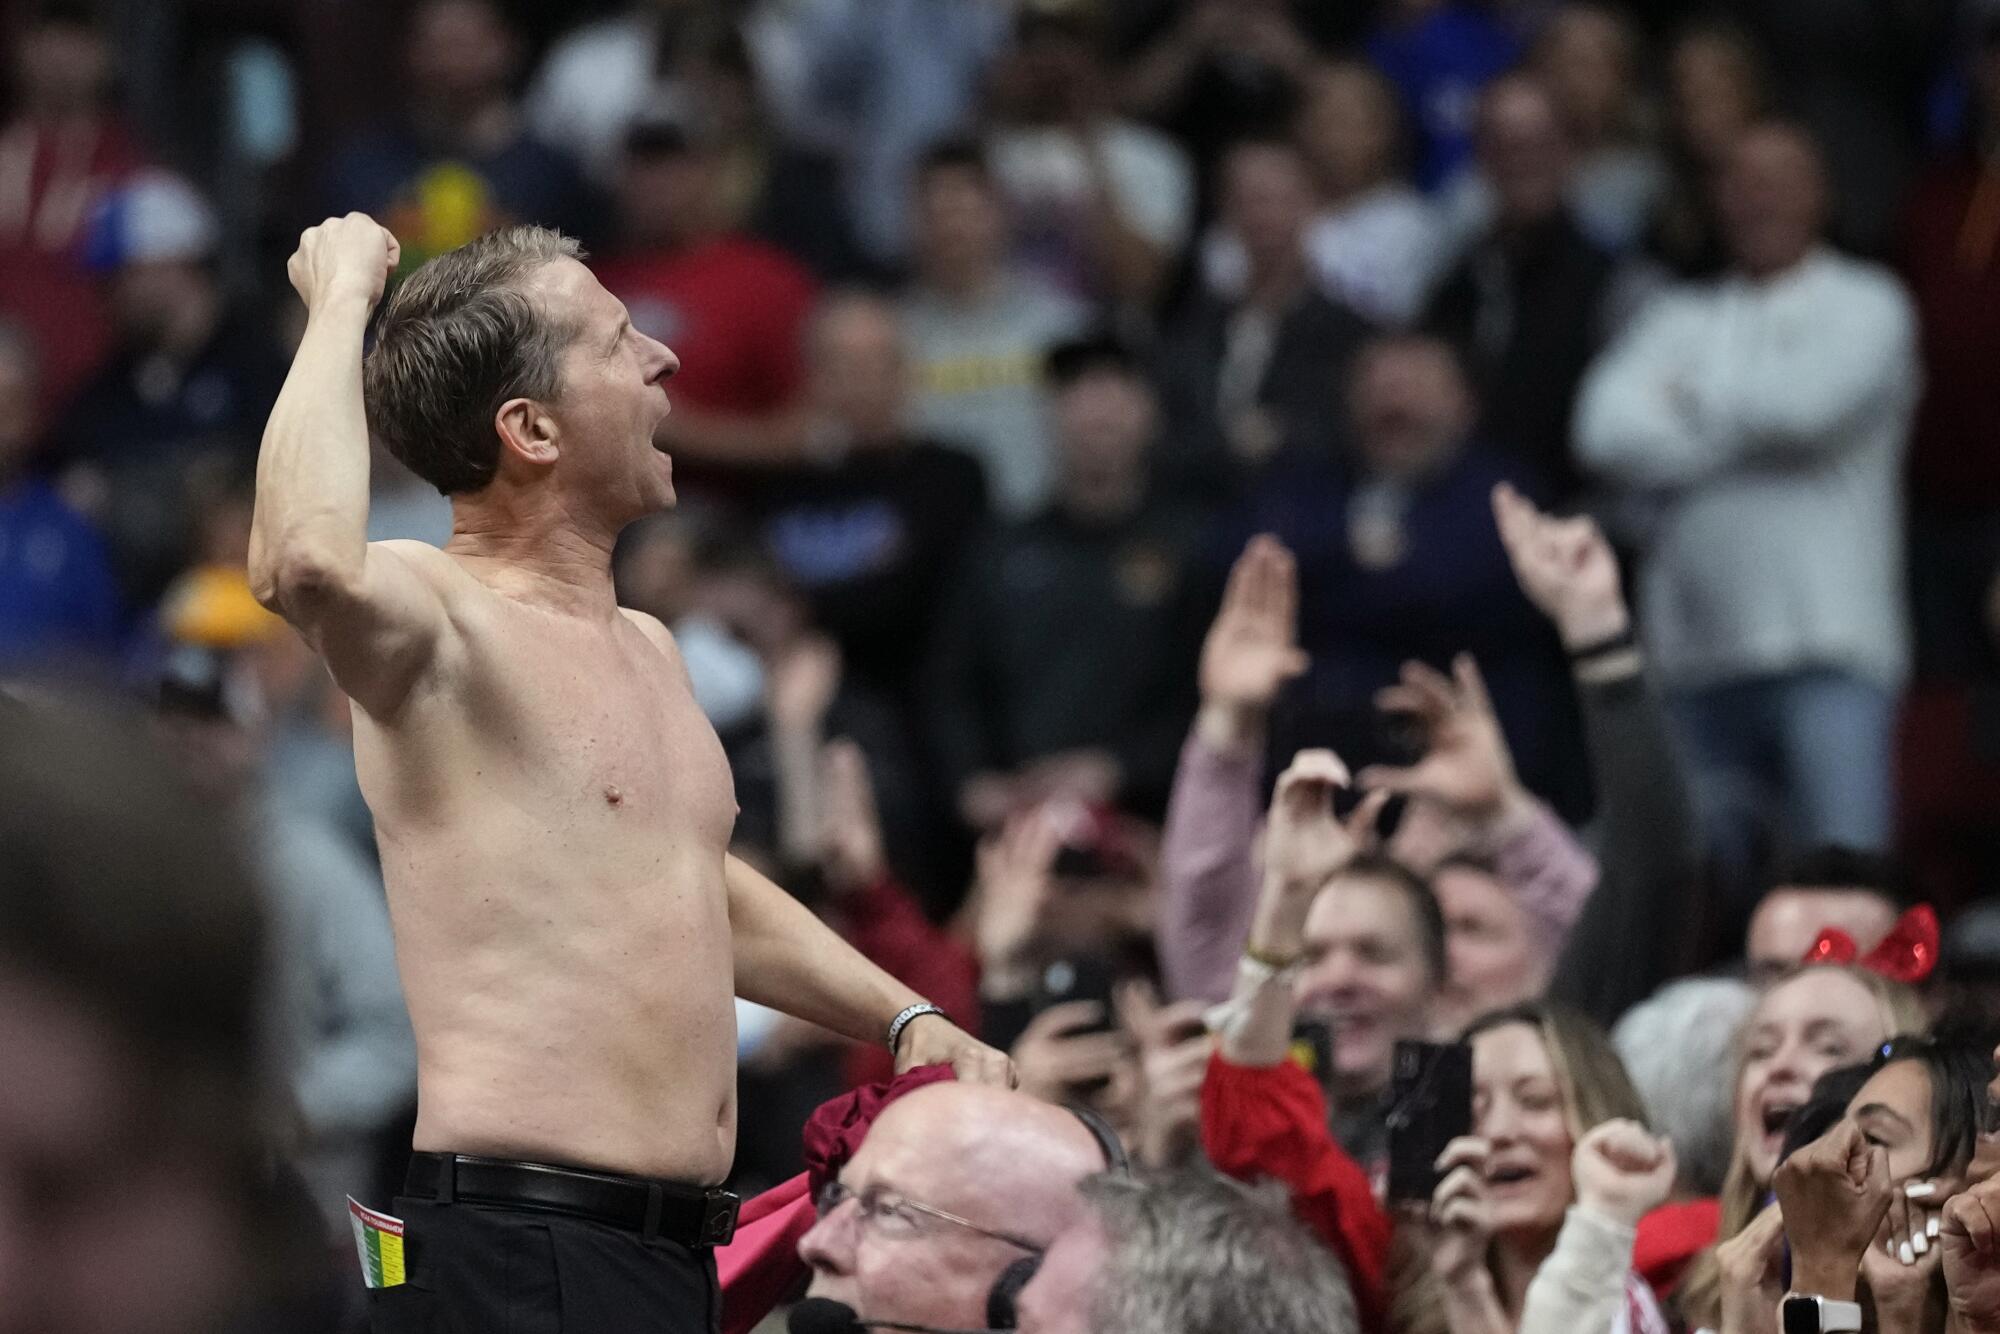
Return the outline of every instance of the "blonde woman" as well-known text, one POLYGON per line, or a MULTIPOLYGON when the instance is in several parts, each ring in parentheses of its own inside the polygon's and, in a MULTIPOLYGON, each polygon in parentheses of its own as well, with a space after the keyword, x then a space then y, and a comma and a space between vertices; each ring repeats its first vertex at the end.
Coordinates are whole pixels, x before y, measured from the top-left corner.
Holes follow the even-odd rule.
MULTIPOLYGON (((1829 1070, 1866 1060, 1892 1036, 1926 1031, 1929 1022, 1914 992, 1907 987, 1858 966, 1819 964, 1796 969, 1765 992, 1740 1033, 1734 1087, 1735 1147, 1721 1197, 1720 1244, 1738 1236, 1767 1203, 1788 1118, 1809 1099, 1813 1083, 1829 1070)), ((1714 1245, 1696 1259, 1675 1302, 1687 1328, 1720 1329, 1722 1313, 1722 1275, 1714 1245)))
POLYGON ((1639 1099, 1608 1038, 1588 1019, 1551 1004, 1533 1003, 1492 1012, 1471 1024, 1464 1037, 1473 1050, 1474 1134, 1453 1141, 1439 1162, 1445 1174, 1431 1202, 1430 1286, 1449 1334, 1606 1334, 1610 1331, 1664 1332, 1665 1322, 1644 1283, 1629 1271, 1637 1218, 1666 1198, 1676 1173, 1671 1145, 1644 1130, 1639 1099))

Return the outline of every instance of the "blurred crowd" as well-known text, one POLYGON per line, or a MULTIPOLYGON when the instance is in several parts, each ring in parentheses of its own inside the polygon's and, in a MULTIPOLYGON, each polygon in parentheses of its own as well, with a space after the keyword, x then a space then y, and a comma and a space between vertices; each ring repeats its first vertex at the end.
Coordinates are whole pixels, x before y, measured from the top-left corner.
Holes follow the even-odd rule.
MULTIPOLYGON (((0 669, 21 697, 84 686, 140 703, 205 819, 230 825, 264 891, 277 1061, 295 1122, 297 1186, 343 1239, 346 1194, 386 1200, 407 1151, 416 1071, 346 708, 309 649, 252 598, 244 573, 258 439, 303 324, 283 264, 301 226, 359 209, 397 234, 404 269, 509 221, 579 236, 602 283, 681 360, 659 444, 673 455, 679 507, 630 529, 616 555, 620 600, 670 625, 736 775, 737 847, 898 976, 1016 1059, 1028 1093, 1097 1107, 1147 1167, 1200 1158, 1247 1177, 1301 1151, 1272 1107, 1314 1107, 1347 1166, 1380 1176, 1393 1042, 1471 1030, 1479 1060, 1554 1063, 1575 1141, 1602 1121, 1647 1119, 1679 1152, 1675 1199, 1721 1199, 1723 1236, 1749 1226, 1817 1067, 1768 1092, 1750 1034, 1858 1018, 1830 1069, 1929 1021, 1867 970, 1794 974, 1824 927, 1866 955, 1919 900, 1940 913, 1930 1011, 2000 1012, 2000 5, 1979 0, 1633 0, 649 0, 543 5, 507 0, 57 0, 0 10, 0 669), (1322 750, 1295 784, 1388 795, 1302 902, 1273 890, 1274 779, 1322 750), (1244 944, 1304 957, 1285 1002, 1328 1031, 1314 1092, 1269 1074, 1295 1017, 1242 974, 1244 944)), ((887 1056, 742 1003, 740 1185, 753 1192, 801 1170, 800 1126, 825 1099, 890 1074, 887 1056)), ((375 449, 369 535, 444 542, 451 503, 375 449)), ((1387 1252, 1330 1220, 1364 1329, 1408 1328, 1387 1252)), ((1540 1214, 1493 1242, 1509 1322, 1555 1237, 1540 1214)), ((1645 1325, 1680 1278, 1642 1260, 1627 1319, 1645 1325)), ((1689 1329, 1719 1321, 1714 1255, 1690 1271, 1689 1329)), ((1329 1172, 1290 1186, 1302 1217, 1346 1188, 1329 1172)), ((964 1327, 977 1313, 917 1309, 903 1318, 964 1327)), ((1098 1202, 1134 1230, 1145 1204, 1098 1202)))

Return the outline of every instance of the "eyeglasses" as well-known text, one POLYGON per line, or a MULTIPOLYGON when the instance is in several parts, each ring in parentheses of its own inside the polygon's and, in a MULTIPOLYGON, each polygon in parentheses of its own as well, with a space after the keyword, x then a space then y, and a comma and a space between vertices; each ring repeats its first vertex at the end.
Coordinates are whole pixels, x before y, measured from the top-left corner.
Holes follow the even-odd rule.
POLYGON ((888 1239, 909 1239, 922 1234, 927 1228, 926 1220, 937 1220, 1007 1244, 1037 1256, 1045 1250, 1044 1245, 1008 1233, 986 1228, 962 1217, 913 1200, 880 1187, 871 1187, 857 1193, 836 1179, 823 1185, 815 1201, 818 1218, 825 1219, 850 1200, 855 1203, 862 1223, 888 1239))

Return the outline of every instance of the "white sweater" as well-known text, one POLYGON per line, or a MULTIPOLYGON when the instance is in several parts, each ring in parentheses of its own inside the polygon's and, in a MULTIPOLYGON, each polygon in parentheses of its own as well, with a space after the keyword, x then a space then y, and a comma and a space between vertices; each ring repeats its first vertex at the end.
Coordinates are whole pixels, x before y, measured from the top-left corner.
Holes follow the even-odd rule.
POLYGON ((1663 504, 1641 577, 1649 651, 1666 685, 1689 688, 1817 667, 1840 669, 1893 689, 1907 672, 1908 647, 1902 586, 1901 459, 1920 385, 1913 311, 1900 284, 1882 268, 1821 249, 1775 279, 1757 283, 1740 276, 1663 292, 1592 367, 1580 393, 1574 443, 1583 464, 1623 490, 1654 493, 1663 504))

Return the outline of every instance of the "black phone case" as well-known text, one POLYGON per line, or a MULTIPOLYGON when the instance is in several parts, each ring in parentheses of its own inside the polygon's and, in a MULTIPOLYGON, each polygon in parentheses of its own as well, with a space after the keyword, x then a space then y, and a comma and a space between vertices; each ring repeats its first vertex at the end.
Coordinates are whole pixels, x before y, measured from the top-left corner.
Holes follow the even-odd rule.
POLYGON ((1441 1178, 1434 1164, 1451 1140, 1471 1132, 1473 1090, 1471 1056, 1469 1045, 1398 1041, 1394 1048, 1390 1108, 1387 1120, 1389 1153, 1387 1196, 1390 1201, 1429 1202, 1441 1178))

